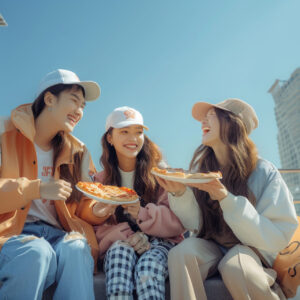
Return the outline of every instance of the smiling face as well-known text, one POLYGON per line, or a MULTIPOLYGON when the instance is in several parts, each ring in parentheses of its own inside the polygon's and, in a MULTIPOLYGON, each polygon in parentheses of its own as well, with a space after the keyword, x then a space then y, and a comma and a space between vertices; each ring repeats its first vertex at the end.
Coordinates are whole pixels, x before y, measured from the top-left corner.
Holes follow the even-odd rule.
POLYGON ((83 115, 83 110, 85 106, 85 100, 81 89, 74 87, 72 89, 63 91, 57 96, 55 96, 49 92, 49 94, 45 96, 45 102, 52 116, 52 124, 57 127, 57 131, 72 132, 74 128, 81 119, 83 115))
POLYGON ((115 149, 119 162, 123 160, 134 160, 135 162, 137 156, 141 150, 144 144, 144 131, 142 126, 138 125, 132 125, 127 127, 121 128, 113 128, 112 133, 107 135, 107 140, 115 149))
POLYGON ((202 144, 213 148, 215 146, 221 142, 220 135, 220 123, 217 116, 214 108, 211 108, 207 113, 206 117, 203 119, 202 124, 202 144))

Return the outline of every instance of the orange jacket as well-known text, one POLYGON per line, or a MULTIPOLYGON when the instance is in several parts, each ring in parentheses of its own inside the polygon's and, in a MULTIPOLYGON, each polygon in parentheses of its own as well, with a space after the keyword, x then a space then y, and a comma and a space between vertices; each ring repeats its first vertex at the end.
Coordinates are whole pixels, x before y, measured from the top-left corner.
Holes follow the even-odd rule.
MULTIPOLYGON (((31 109, 31 104, 26 104, 20 106, 11 112, 11 118, 5 119, 0 117, 0 249, 9 238, 14 235, 19 235, 22 231, 31 204, 31 200, 40 198, 40 181, 37 177, 37 171, 36 154, 34 144, 35 129, 33 115, 31 109)), ((95 261, 98 256, 98 245, 92 225, 98 225, 105 221, 106 218, 99 218, 93 215, 92 208, 96 201, 82 196, 81 202, 68 203, 61 201, 55 201, 55 205, 59 220, 64 230, 68 232, 75 231, 80 233, 86 237, 91 249, 95 261)), ((89 176, 90 171, 94 172, 95 169, 85 145, 70 134, 65 134, 66 140, 66 144, 59 158, 55 167, 54 178, 59 179, 59 166, 63 164, 68 164, 72 169, 75 151, 79 150, 83 152, 81 181, 90 181, 89 176)))

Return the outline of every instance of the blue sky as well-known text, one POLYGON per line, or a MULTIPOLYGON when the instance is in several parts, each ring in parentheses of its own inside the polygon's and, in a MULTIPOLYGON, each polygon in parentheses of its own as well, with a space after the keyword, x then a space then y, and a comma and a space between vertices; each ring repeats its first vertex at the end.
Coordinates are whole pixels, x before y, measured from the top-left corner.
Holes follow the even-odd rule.
POLYGON ((260 155, 271 161, 279 168, 280 164, 276 137, 277 133, 272 95, 266 93, 276 79, 286 80, 300 64, 299 12, 300 0, 253 0, 249 1, 233 0, 206 1, 194 0, 123 0, 65 1, 61 0, 41 1, 17 1, 1 0, 0 12, 8 23, 8 27, 0 27, 0 67, 1 115, 8 115, 13 108, 20 104, 33 101, 38 83, 45 74, 57 68, 69 69, 77 73, 82 80, 93 80, 98 82, 102 89, 102 94, 98 101, 87 104, 84 117, 73 133, 89 147, 96 166, 100 171, 98 160, 101 154, 100 139, 103 133, 106 116, 116 107, 126 105, 136 108, 143 114, 145 123, 149 128, 148 136, 159 145, 169 164, 175 167, 187 167, 195 149, 201 142, 201 125, 191 117, 191 108, 196 101, 219 102, 230 97, 238 97, 250 103, 256 109, 260 122, 259 128, 250 135, 258 147, 260 155))

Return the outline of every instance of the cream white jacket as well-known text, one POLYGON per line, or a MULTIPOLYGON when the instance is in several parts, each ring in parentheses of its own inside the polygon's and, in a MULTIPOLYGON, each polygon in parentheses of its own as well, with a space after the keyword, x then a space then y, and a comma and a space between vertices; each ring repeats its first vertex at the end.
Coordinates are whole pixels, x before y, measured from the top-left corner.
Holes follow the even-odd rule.
MULTIPOLYGON (((246 197, 240 196, 235 196, 230 193, 220 203, 224 218, 226 222, 240 241, 245 245, 256 247, 271 266, 279 251, 287 246, 298 224, 297 217, 292 196, 279 172, 273 164, 263 159, 259 159, 256 168, 251 175, 248 181, 248 186, 256 198, 256 207, 254 207, 246 197)), ((180 197, 169 196, 170 207, 179 218, 184 226, 189 230, 198 233, 201 229, 202 225, 202 215, 199 209, 197 202, 191 189, 187 189, 184 195, 180 197)))

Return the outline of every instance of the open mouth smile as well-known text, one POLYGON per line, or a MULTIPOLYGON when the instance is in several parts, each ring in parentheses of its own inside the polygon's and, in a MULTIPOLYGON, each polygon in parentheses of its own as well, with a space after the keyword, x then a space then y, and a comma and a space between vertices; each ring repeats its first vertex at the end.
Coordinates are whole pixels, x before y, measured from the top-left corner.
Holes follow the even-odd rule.
POLYGON ((137 144, 126 144, 123 146, 127 149, 132 150, 136 150, 138 148, 137 144))
POLYGON ((79 119, 80 118, 73 116, 75 115, 68 114, 70 115, 67 115, 68 120, 71 124, 72 125, 74 126, 78 123, 79 119))
POLYGON ((205 135, 210 132, 210 128, 208 127, 203 127, 202 129, 203 135, 205 135))

